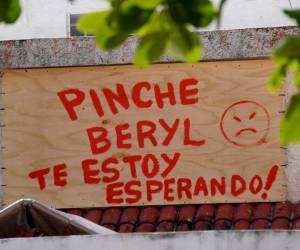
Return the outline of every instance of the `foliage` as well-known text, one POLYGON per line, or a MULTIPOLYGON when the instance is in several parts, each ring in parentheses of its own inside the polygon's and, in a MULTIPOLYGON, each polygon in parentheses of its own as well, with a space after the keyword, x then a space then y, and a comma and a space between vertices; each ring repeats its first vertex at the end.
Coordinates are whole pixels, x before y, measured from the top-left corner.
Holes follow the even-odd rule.
POLYGON ((19 16, 21 12, 21 8, 19 2, 19 0, 0 0, 0 22, 11 23, 15 22, 19 16))
MULTIPOLYGON (((137 0, 106 0, 110 2, 111 8, 106 11, 96 12, 83 16, 78 23, 78 29, 83 32, 88 32, 95 35, 98 45, 103 49, 111 49, 116 47, 123 43, 130 34, 135 34, 140 38, 140 42, 134 57, 134 63, 143 66, 151 63, 158 59, 162 54, 167 53, 179 60, 190 62, 194 62, 199 60, 201 55, 201 44, 197 36, 192 30, 209 25, 214 20, 219 19, 219 13, 215 8, 210 0, 149 0, 145 1, 137 0)), ((222 5, 226 1, 222 0, 222 5)))
MULTIPOLYGON (((295 143, 300 141, 300 74, 300 36, 288 36, 282 41, 277 45, 272 54, 272 57, 275 61, 277 66, 272 75, 269 82, 269 88, 271 91, 275 91, 279 89, 282 85, 287 74, 290 73, 293 75, 293 82, 296 87, 298 92, 292 97, 290 102, 286 113, 282 120, 281 125, 280 137, 282 144, 295 143)), ((293 18, 297 23, 300 28, 300 10, 285 10, 284 12, 291 18, 293 18)))

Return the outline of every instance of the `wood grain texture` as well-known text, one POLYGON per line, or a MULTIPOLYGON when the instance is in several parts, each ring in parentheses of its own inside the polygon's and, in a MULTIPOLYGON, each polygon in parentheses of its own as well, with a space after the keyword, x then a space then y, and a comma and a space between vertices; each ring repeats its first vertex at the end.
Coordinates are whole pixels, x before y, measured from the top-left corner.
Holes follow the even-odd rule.
MULTIPOLYGON (((164 153, 172 154, 181 152, 180 160, 168 178, 186 177, 195 182, 200 175, 209 183, 210 178, 220 179, 223 175, 226 179, 226 195, 197 195, 192 199, 175 197, 174 201, 166 201, 163 197, 163 191, 154 195, 151 203, 146 200, 146 188, 143 184, 141 188, 143 194, 142 199, 132 205, 159 204, 209 203, 270 201, 281 201, 285 198, 284 153, 279 144, 279 122, 283 105, 283 98, 277 94, 270 94, 266 88, 266 82, 274 65, 268 60, 239 61, 205 62, 194 64, 160 64, 141 69, 131 66, 115 66, 6 70, 3 79, 3 100, 4 112, 3 117, 5 126, 3 130, 4 186, 4 203, 8 204, 23 197, 36 199, 54 207, 84 207, 122 205, 129 205, 125 201, 118 204, 109 204, 106 199, 106 184, 102 183, 92 185, 84 184, 81 163, 84 159, 97 159, 100 163, 105 159, 112 156, 118 159, 120 164, 116 165, 121 174, 119 181, 125 182, 132 180, 128 166, 121 161, 124 156, 151 153, 158 157, 160 166, 164 168, 165 164, 159 154, 164 153), (136 82, 147 81, 152 84, 157 83, 164 91, 168 82, 174 83, 176 100, 179 100, 178 84, 183 79, 193 78, 198 80, 199 100, 198 104, 183 106, 178 102, 173 106, 166 104, 164 109, 160 109, 155 105, 148 109, 137 108, 129 96, 130 108, 122 111, 115 115, 109 112, 108 106, 104 106, 105 116, 101 118, 97 115, 88 94, 90 89, 96 89, 103 101, 101 89, 105 86, 114 90, 116 83, 123 83, 128 94, 136 82), (178 131, 168 146, 160 145, 166 133, 158 124, 155 135, 159 144, 155 147, 146 141, 144 148, 140 148, 137 143, 136 123, 140 120, 151 120, 157 124, 162 117, 171 125, 176 118, 180 119, 178 131), (274 165, 279 165, 279 171, 265 201, 260 197, 264 190, 255 195, 247 189, 242 195, 235 197, 230 193, 230 179, 232 175, 239 174, 249 182, 254 175, 261 176, 264 186, 270 169, 274 165), (60 163, 66 163, 68 172, 67 187, 58 187, 54 185, 52 171, 46 178, 47 187, 42 191, 38 188, 37 181, 29 178, 28 174, 32 171, 53 166, 60 163), (78 120, 72 122, 57 96, 57 92, 69 88, 77 88, 87 93, 84 102, 77 108, 78 120), (107 128, 113 146, 107 153, 96 155, 91 154, 86 129, 95 126, 107 128), (114 127, 123 123, 129 123, 129 130, 132 135, 132 149, 117 149, 114 127), (186 117, 191 120, 191 137, 206 139, 205 145, 197 147, 183 145, 183 121, 186 117), (227 138, 237 140, 236 132, 244 126, 257 129, 255 134, 248 131, 239 137, 237 146, 227 138), (254 144, 266 133, 265 141, 258 145, 254 144), (229 106, 242 101, 252 101, 239 105, 229 106), (254 119, 248 118, 255 111, 254 119), (220 124, 224 113, 223 125, 220 124), (226 134, 222 135, 221 126, 226 134)), ((144 183, 145 179, 138 163, 137 178, 144 183)), ((152 91, 143 91, 143 99, 154 98, 152 91)), ((158 176, 154 180, 163 181, 162 177, 158 176)))

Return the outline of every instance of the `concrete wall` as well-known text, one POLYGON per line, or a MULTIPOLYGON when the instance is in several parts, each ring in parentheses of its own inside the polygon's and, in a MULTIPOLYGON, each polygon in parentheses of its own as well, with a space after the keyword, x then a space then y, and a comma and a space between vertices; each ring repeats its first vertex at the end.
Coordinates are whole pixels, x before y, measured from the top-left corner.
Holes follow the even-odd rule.
MULTIPOLYGON (((110 52, 103 52, 98 49, 93 38, 55 39, 49 39, 18 41, 6 41, 0 42, 0 68, 21 68, 44 67, 74 66, 93 65, 120 64, 132 63, 132 56, 137 45, 137 39, 131 36, 124 45, 117 49, 110 52)), ((204 45, 204 51, 203 60, 239 59, 267 57, 270 53, 271 49, 281 38, 287 34, 300 34, 300 30, 292 27, 282 27, 280 28, 248 29, 223 31, 203 32, 199 34, 204 45)), ((300 145, 293 145, 287 148, 287 165, 286 170, 289 200, 295 202, 300 200, 300 145)), ((286 87, 286 101, 293 91, 289 78, 286 87)), ((163 56, 160 61, 163 62, 170 62, 173 60, 167 56, 163 56)))
POLYGON ((55 249, 72 250, 94 250, 98 249, 139 250, 141 249, 146 250, 180 250, 184 249, 193 250, 254 250, 264 250, 268 249, 273 250, 298 250, 300 242, 300 232, 296 231, 270 231, 213 231, 178 233, 127 234, 107 235, 74 236, 62 237, 18 238, 20 239, 6 239, 0 240, 0 250, 13 250, 17 249, 32 250, 51 250, 55 249))
MULTIPOLYGON (((17 23, 12 25, 0 25, 0 40, 16 40, 36 38, 63 38, 68 36, 68 13, 83 13, 108 8, 107 2, 98 0, 75 0, 73 4, 66 0, 21 0, 23 8, 23 12, 17 23)), ((288 19, 282 12, 282 8, 300 8, 300 0, 227 0, 224 10, 221 29, 225 30, 232 29, 282 26, 293 25, 292 20, 288 19)), ((215 30, 217 25, 213 24, 205 30, 215 30)), ((211 0, 217 5, 220 0, 211 0)))

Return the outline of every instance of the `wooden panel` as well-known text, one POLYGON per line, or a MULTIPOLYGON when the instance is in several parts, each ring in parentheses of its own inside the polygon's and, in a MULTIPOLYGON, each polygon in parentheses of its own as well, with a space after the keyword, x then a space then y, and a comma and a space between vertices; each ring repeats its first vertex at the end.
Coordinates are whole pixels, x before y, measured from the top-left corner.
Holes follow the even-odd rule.
POLYGON ((196 64, 163 64, 141 69, 133 66, 114 66, 12 70, 6 71, 3 79, 4 121, 3 135, 4 143, 4 203, 8 204, 22 197, 33 198, 52 206, 60 208, 67 207, 117 206, 132 205, 206 203, 280 201, 285 200, 284 153, 278 141, 280 113, 283 102, 281 95, 267 93, 266 82, 274 65, 268 60, 250 60, 246 61, 203 62, 196 64), (104 88, 116 92, 116 84, 128 94, 121 99, 124 106, 116 102, 115 107, 118 113, 114 114, 107 103, 113 100, 104 95, 104 88), (99 152, 105 142, 94 143, 95 149, 90 146, 93 139, 101 135, 104 130, 107 134, 107 140, 110 146, 107 151, 99 152), (159 107, 154 90, 167 93, 168 85, 170 93, 174 89, 174 96, 162 98, 163 107, 159 107), (73 121, 62 101, 64 96, 73 116, 73 121), (92 127, 98 131, 88 134, 92 127), (103 109, 101 115, 100 102, 103 109))

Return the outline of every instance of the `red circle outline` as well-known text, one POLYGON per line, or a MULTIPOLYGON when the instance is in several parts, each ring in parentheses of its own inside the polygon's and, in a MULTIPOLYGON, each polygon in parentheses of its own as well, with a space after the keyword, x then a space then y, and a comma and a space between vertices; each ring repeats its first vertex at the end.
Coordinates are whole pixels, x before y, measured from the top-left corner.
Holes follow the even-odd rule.
POLYGON ((220 126, 221 131, 225 139, 229 142, 237 146, 248 146, 259 145, 266 142, 266 138, 268 134, 270 127, 270 117, 268 112, 265 107, 258 103, 259 102, 248 100, 242 100, 244 101, 239 101, 232 104, 224 111, 221 117, 220 126), (230 109, 235 106, 240 104, 244 104, 247 103, 251 103, 256 105, 262 109, 266 115, 267 117, 267 127, 263 137, 256 142, 252 144, 244 144, 238 143, 230 139, 227 135, 223 126, 223 122, 224 118, 230 109))

